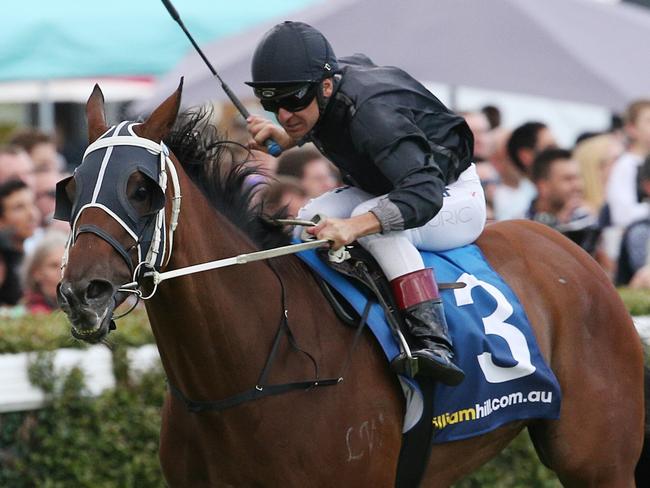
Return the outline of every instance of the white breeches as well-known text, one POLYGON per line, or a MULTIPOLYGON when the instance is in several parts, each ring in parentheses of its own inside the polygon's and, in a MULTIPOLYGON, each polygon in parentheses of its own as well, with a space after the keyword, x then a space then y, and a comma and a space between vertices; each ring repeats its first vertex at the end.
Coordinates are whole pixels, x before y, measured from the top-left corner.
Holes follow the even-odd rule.
MULTIPOLYGON (((383 234, 372 234, 359 239, 359 243, 372 254, 379 264, 389 280, 424 268, 423 260, 417 250, 440 251, 459 247, 473 242, 480 234, 485 226, 486 216, 486 206, 484 194, 474 163, 462 173, 457 181, 447 186, 440 212, 431 220, 423 226, 402 231, 396 231, 383 234)), ((343 187, 328 192, 308 202, 299 212, 298 218, 311 220, 316 214, 336 218, 347 218, 365 213, 372 209, 384 195, 377 197, 355 187, 343 187)))

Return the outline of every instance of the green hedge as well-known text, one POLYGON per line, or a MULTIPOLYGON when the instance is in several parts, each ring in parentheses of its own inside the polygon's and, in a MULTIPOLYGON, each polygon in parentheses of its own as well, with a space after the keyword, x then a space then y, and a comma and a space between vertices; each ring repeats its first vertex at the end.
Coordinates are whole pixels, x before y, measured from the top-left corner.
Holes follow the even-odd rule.
MULTIPOLYGON (((65 315, 60 311, 49 315, 27 315, 15 318, 2 318, 0 324, 0 354, 33 351, 49 351, 61 348, 86 348, 87 344, 72 337, 70 331, 70 325, 65 315)), ((139 346, 153 343, 154 339, 144 309, 138 309, 116 322, 117 330, 110 333, 106 341, 109 346, 114 345, 139 346)))
POLYGON ((631 314, 634 316, 646 315, 650 315, 650 291, 646 290, 637 290, 626 288, 620 288, 618 291, 631 314))
POLYGON ((52 374, 52 353, 40 353, 39 358, 30 368, 30 380, 45 391, 49 399, 49 407, 32 412, 3 414, 0 419, 0 486, 13 488, 44 487, 48 488, 165 487, 157 456, 161 408, 165 386, 164 376, 160 370, 150 371, 134 379, 127 374, 126 363, 116 364, 124 360, 124 354, 115 354, 115 370, 120 372, 118 386, 93 399, 87 393, 82 372, 76 368, 58 376, 52 374))

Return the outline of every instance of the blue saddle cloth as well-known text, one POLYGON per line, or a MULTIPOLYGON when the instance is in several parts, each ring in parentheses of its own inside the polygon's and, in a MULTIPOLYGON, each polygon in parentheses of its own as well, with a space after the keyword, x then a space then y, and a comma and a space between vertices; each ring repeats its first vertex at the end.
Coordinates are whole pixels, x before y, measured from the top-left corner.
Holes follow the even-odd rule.
MULTIPOLYGON (((468 246, 438 253, 422 252, 426 267, 432 267, 439 282, 465 282, 465 288, 441 291, 450 332, 454 343, 457 363, 466 373, 466 379, 458 387, 449 387, 438 383, 434 392, 433 420, 434 430, 433 444, 464 439, 486 433, 511 421, 535 418, 558 419, 561 400, 560 388, 556 378, 542 357, 528 319, 518 299, 509 287, 487 262, 477 245, 468 246)), ((368 299, 351 280, 330 268, 312 251, 305 251, 297 255, 342 295, 361 314, 368 299)), ((399 354, 398 346, 391 333, 379 304, 373 303, 367 323, 381 345, 389 361, 399 354)), ((400 377, 407 403, 404 432, 408 431, 420 418, 422 409, 422 395, 416 382, 408 378, 400 377)))

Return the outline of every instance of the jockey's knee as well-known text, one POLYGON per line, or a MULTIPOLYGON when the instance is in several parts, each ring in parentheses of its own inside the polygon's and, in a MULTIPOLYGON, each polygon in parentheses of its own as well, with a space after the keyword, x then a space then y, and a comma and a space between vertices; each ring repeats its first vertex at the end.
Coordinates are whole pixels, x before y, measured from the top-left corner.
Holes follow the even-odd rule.
POLYGON ((339 218, 347 218, 351 216, 353 209, 366 200, 371 199, 373 196, 355 187, 342 187, 330 191, 311 200, 298 212, 298 218, 307 220, 311 220, 316 214, 328 217, 339 218))
POLYGON ((422 227, 411 230, 413 239, 419 249, 427 251, 443 251, 463 246, 474 242, 482 232, 485 226, 486 216, 485 204, 470 201, 463 205, 444 207, 434 218, 422 227))

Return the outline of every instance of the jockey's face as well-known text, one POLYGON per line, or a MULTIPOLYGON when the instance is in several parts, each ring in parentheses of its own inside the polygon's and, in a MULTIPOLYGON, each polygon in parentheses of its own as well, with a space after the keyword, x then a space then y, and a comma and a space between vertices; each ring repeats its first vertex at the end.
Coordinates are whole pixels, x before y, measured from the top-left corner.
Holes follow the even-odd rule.
MULTIPOLYGON (((320 116, 317 99, 315 97, 310 104, 302 110, 294 112, 289 111, 281 107, 277 113, 277 120, 287 133, 293 140, 299 140, 309 133, 316 124, 320 116)), ((322 81, 323 95, 327 98, 331 96, 333 89, 333 84, 331 79, 326 79, 322 81)))

